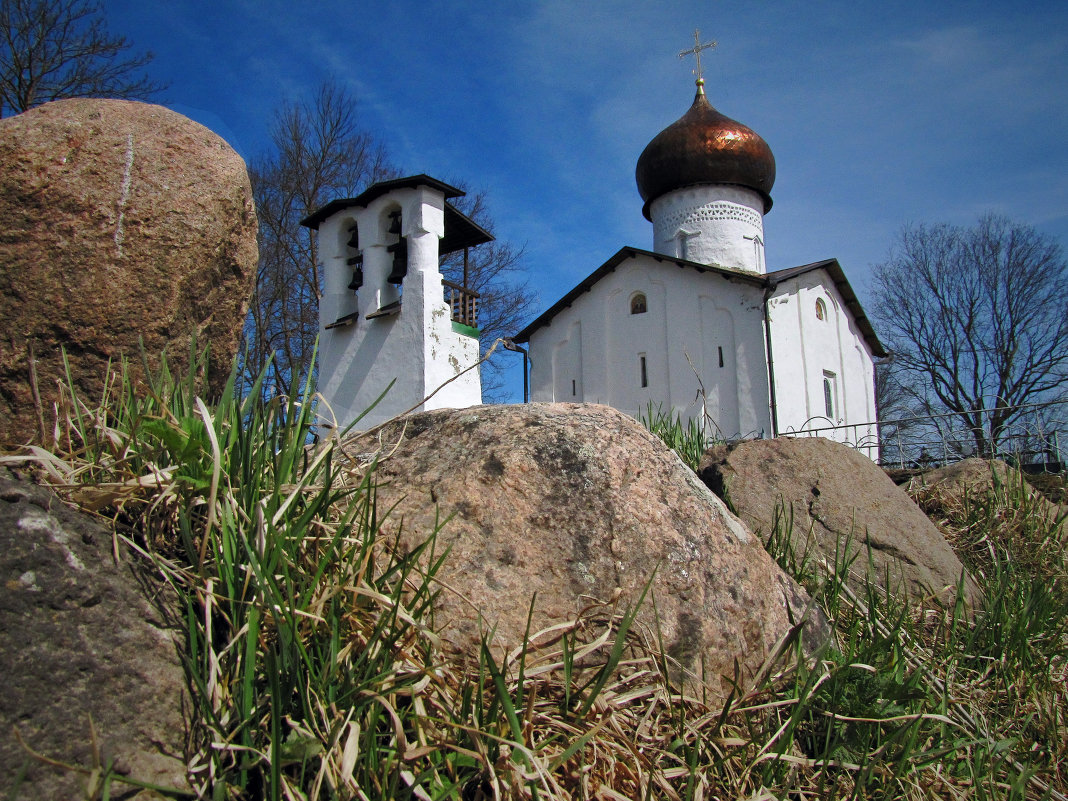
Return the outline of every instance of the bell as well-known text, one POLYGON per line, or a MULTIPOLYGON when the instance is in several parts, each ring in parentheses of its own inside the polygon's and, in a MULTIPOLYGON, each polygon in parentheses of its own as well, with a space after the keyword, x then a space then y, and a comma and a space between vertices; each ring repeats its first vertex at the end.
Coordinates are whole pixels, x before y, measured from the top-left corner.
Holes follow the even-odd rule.
POLYGON ((388 233, 396 235, 400 235, 402 230, 401 221, 401 211, 396 211, 389 214, 391 222, 388 233))
POLYGON ((347 288, 353 291, 359 290, 363 283, 363 272, 362 267, 356 267, 353 271, 351 280, 347 288))
POLYGON ((394 284, 401 284, 407 272, 407 254, 405 248, 394 253, 394 257, 392 270, 387 279, 388 282, 394 284))
POLYGON ((359 239, 357 226, 354 225, 348 229, 351 234, 346 246, 353 248, 359 249, 359 239))

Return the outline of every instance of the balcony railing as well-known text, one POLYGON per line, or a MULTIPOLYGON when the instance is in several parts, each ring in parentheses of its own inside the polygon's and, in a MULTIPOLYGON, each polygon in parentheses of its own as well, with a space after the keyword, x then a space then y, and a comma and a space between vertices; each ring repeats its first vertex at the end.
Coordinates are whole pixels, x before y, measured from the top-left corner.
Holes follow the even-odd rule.
POLYGON ((471 289, 443 279, 442 283, 445 289, 445 300, 450 306, 453 321, 477 329, 477 310, 479 294, 471 289))

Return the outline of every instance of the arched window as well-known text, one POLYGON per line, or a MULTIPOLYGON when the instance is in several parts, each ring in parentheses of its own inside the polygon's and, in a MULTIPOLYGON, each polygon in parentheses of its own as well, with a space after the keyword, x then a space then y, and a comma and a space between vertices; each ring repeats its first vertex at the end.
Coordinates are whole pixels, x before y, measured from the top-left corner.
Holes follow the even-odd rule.
POLYGON ((826 304, 822 298, 817 298, 815 305, 816 316, 818 320, 827 320, 827 315, 826 304))
POLYGON ((637 291, 630 299, 630 312, 632 315, 639 314, 643 314, 647 312, 647 300, 645 294, 637 291))

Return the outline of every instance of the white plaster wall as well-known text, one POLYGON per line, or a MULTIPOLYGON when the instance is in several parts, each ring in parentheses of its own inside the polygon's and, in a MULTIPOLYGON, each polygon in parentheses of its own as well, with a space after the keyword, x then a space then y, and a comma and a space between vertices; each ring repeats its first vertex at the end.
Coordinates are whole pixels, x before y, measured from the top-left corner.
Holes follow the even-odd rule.
POLYGON ((836 426, 848 426, 843 429, 817 432, 819 436, 856 445, 872 444, 864 450, 872 458, 877 457, 875 419, 874 364, 870 349, 855 325, 829 275, 824 270, 815 270, 779 285, 769 300, 777 409, 777 420, 780 434, 836 426), (834 419, 827 419, 824 395, 824 370, 833 373, 838 384, 834 419), (816 299, 822 299, 827 311, 826 320, 816 318, 816 299))
MULTIPOLYGON (((325 291, 320 303, 320 346, 319 391, 325 402, 322 417, 343 427, 365 412, 394 381, 383 399, 356 424, 363 430, 420 404, 431 392, 478 361, 478 339, 453 330, 450 311, 444 297, 438 265, 438 243, 444 232, 444 197, 427 187, 396 190, 371 202, 368 207, 344 210, 319 224, 320 259, 325 291), (326 330, 327 326, 352 306, 351 269, 345 262, 352 252, 344 246, 353 218, 358 223, 365 281, 358 293, 359 320, 353 325, 326 330), (385 281, 392 268, 392 255, 386 249, 397 237, 387 233, 390 210, 402 210, 402 235, 408 239, 408 271, 401 290, 385 281), (369 320, 366 316, 402 297, 401 313, 369 320)), ((461 407, 482 403, 477 367, 441 390, 426 404, 426 408, 461 407)))
POLYGON ((763 200, 757 192, 742 187, 727 185, 699 185, 670 192, 654 201, 650 208, 654 231, 654 252, 701 263, 763 274, 767 271, 764 255, 763 200))
POLYGON ((323 275, 323 294, 319 302, 320 331, 318 357, 319 361, 319 387, 324 385, 324 370, 328 379, 342 359, 347 341, 342 337, 333 336, 323 330, 325 326, 345 315, 357 311, 357 296, 346 288, 351 279, 353 269, 346 264, 347 257, 355 255, 356 251, 347 248, 346 244, 350 235, 347 229, 355 223, 355 218, 350 214, 339 214, 322 223, 318 232, 319 246, 319 267, 323 275))
POLYGON ((595 288, 603 297, 600 313, 605 334, 600 352, 604 354, 600 361, 606 366, 604 380, 600 384, 604 402, 633 415, 646 411, 650 403, 655 407, 661 403, 666 411, 672 406, 670 393, 665 391, 670 385, 669 362, 668 292, 661 275, 640 261, 630 258, 595 288), (631 300, 636 293, 645 294, 647 310, 645 314, 630 314, 631 300), (640 359, 643 354, 646 360, 647 387, 641 387, 640 359))
POLYGON ((730 437, 742 433, 742 413, 739 407, 738 382, 738 358, 735 333, 734 315, 729 307, 730 296, 701 295, 699 299, 700 307, 702 358, 707 407, 720 436, 730 437), (723 364, 719 366, 721 352, 723 364))
POLYGON ((421 313, 423 332, 423 397, 436 393, 420 407, 424 409, 461 408, 481 403, 480 375, 477 366, 479 351, 477 338, 454 331, 449 305, 445 302, 439 267, 439 241, 444 234, 443 197, 423 188, 422 196, 435 198, 434 204, 423 201, 416 206, 416 214, 403 216, 405 234, 408 240, 409 270, 404 282, 405 308, 412 289, 418 288, 422 299, 421 313))
POLYGON ((584 401, 607 404, 636 417, 650 403, 688 419, 704 419, 700 389, 703 382, 708 403, 707 410, 726 438, 771 433, 760 288, 640 256, 626 261, 556 316, 550 325, 533 332, 530 341, 532 398, 537 401, 584 401), (646 294, 648 312, 631 316, 630 299, 636 290, 646 294), (649 387, 640 387, 639 355, 645 354, 649 387), (724 347, 725 367, 718 367, 718 347, 724 347), (570 395, 572 378, 577 377, 578 397, 570 395))
POLYGON ((582 329, 581 320, 573 319, 568 321, 564 331, 564 336, 552 345, 550 364, 552 369, 551 385, 552 389, 552 400, 564 402, 582 402, 585 398, 583 376, 582 341, 582 329))

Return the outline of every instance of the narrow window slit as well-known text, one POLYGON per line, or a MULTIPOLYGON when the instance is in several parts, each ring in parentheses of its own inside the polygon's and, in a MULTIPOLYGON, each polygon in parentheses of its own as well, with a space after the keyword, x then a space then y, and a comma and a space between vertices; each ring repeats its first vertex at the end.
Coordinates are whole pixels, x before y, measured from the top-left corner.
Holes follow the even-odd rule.
POLYGON ((835 373, 828 371, 823 371, 823 383, 825 407, 826 417, 832 420, 836 418, 837 404, 837 379, 835 373))

